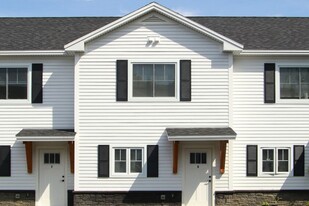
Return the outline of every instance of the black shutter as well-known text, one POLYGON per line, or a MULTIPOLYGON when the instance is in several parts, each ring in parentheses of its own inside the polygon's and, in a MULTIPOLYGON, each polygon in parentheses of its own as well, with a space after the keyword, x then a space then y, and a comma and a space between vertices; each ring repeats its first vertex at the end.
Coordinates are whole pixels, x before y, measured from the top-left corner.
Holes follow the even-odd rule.
POLYGON ((247 176, 257 176, 257 145, 247 145, 247 176))
POLYGON ((43 103, 43 90, 42 86, 43 68, 43 64, 32 64, 32 103, 43 103))
POLYGON ((158 154, 159 150, 158 145, 147 145, 147 177, 158 177, 159 175, 159 170, 158 172, 159 166, 159 161, 158 154))
POLYGON ((98 177, 109 177, 109 145, 99 145, 98 148, 98 177))
POLYGON ((273 63, 265 63, 264 66, 264 102, 267 103, 275 103, 275 64, 273 63))
POLYGON ((0 176, 11 176, 11 147, 9 146, 0 146, 0 176))
POLYGON ((117 77, 117 86, 116 91, 117 89, 116 100, 119 101, 127 101, 128 91, 128 61, 126 60, 118 60, 116 61, 117 77))
POLYGON ((191 60, 180 60, 180 101, 191 101, 191 60))
POLYGON ((304 163, 304 146, 302 145, 294 145, 294 176, 304 176, 304 168, 305 170, 304 163))

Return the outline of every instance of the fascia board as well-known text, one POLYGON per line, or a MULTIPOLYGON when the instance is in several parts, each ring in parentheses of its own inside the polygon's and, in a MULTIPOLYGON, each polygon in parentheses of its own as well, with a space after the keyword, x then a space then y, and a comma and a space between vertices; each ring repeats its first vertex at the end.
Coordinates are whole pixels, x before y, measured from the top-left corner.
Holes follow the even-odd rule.
POLYGON ((67 56, 72 55, 63 50, 12 50, 10 51, 0 51, 0 56, 67 56))
POLYGON ((227 135, 223 136, 168 136, 168 141, 215 141, 228 140, 232 140, 236 138, 236 135, 227 135))
POLYGON ((304 56, 309 55, 309 50, 244 50, 240 52, 235 52, 234 55, 245 56, 263 55, 267 56, 268 55, 306 55, 304 56))

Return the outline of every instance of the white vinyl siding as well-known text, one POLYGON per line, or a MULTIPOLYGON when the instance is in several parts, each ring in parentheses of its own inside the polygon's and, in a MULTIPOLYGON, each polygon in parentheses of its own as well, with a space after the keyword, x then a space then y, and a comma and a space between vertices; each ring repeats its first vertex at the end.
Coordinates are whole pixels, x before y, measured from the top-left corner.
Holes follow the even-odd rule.
MULTIPOLYGON (((172 143, 168 141, 164 130, 168 127, 221 127, 229 125, 229 76, 228 72, 229 62, 228 54, 222 52, 222 44, 167 19, 166 23, 145 24, 137 21, 126 25, 87 44, 85 53, 79 61, 77 67, 78 95, 77 99, 79 132, 76 150, 79 151, 76 158, 78 162, 75 169, 79 171, 74 190, 81 191, 116 191, 139 190, 182 190, 182 164, 180 158, 178 174, 174 175, 172 171, 172 143), (116 102, 116 59, 126 60, 156 62, 168 62, 176 60, 192 60, 192 102, 171 101, 138 101, 116 102), (159 178, 97 178, 97 145, 119 145, 124 143, 128 147, 152 145, 159 144, 159 178), (161 41, 154 47, 146 47, 147 36, 159 36, 161 41)), ((226 173, 224 177, 216 179, 216 187, 227 187, 220 184, 227 185, 226 173)), ((211 143, 196 143, 196 145, 218 145, 211 143)), ((220 155, 217 151, 214 155, 220 155)))
MULTIPOLYGON (((15 136, 21 129, 34 128, 64 128, 66 129, 74 127, 74 104, 73 100, 74 90, 73 86, 74 78, 74 63, 72 57, 0 57, 0 66, 5 65, 7 66, 12 65, 16 66, 21 65, 28 65, 30 68, 32 63, 43 63, 43 104, 32 104, 29 102, 0 102, 0 145, 12 145, 11 158, 12 172, 10 177, 1 178, 0 190, 35 190, 36 176, 36 162, 33 167, 34 173, 29 175, 27 171, 25 153, 25 145, 21 142, 16 140, 15 136)), ((73 189, 73 175, 69 174, 68 187, 73 189)))
MULTIPOLYGON (((233 95, 233 127, 237 133, 237 137, 233 145, 233 162, 230 163, 233 165, 233 190, 270 190, 309 189, 308 178, 309 153, 308 149, 309 119, 309 104, 300 102, 277 102, 273 104, 264 103, 264 63, 275 63, 277 67, 281 65, 309 65, 309 58, 299 57, 264 57, 266 56, 256 57, 248 56, 244 57, 234 56, 233 95), (291 148, 290 153, 293 154, 293 145, 305 145, 305 177, 293 177, 293 164, 288 176, 282 175, 259 177, 246 177, 246 145, 258 145, 262 147, 291 148)), ((276 83, 278 83, 280 73, 276 73, 276 83)), ((279 84, 276 84, 276 89, 280 88, 279 84)), ((277 98, 280 93, 276 92, 277 98)))

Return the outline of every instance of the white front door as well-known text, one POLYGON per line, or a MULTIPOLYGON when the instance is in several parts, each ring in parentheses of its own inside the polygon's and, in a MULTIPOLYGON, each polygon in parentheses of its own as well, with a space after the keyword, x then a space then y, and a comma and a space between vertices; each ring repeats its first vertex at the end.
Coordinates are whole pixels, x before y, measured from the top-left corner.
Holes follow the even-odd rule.
POLYGON ((64 151, 60 149, 43 149, 39 151, 39 176, 38 181, 39 179, 38 188, 38 195, 37 200, 38 206, 66 206, 66 194, 65 171, 65 164, 64 151))
POLYGON ((183 190, 183 204, 187 206, 211 206, 211 190, 212 186, 211 179, 212 174, 211 173, 211 154, 209 150, 203 149, 189 149, 185 151, 185 170, 183 190))

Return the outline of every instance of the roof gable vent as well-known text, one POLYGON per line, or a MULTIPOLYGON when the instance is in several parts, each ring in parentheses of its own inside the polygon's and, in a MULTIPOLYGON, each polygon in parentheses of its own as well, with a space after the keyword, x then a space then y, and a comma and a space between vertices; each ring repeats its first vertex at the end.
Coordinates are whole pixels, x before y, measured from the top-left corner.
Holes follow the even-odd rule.
POLYGON ((144 19, 146 20, 141 21, 144 23, 159 23, 166 22, 166 21, 162 19, 155 15, 154 15, 150 16, 151 17, 144 19))

